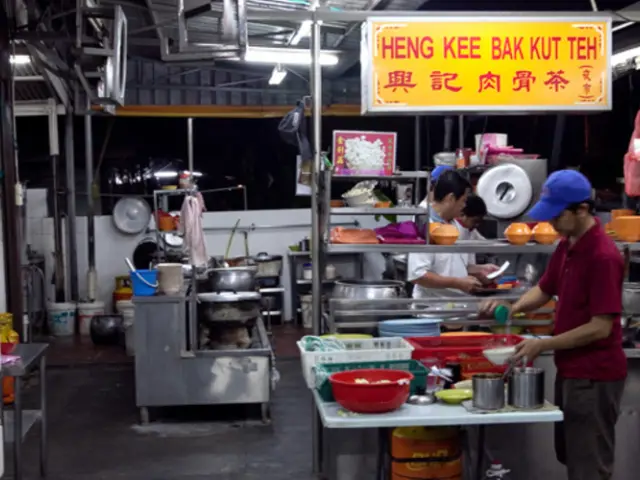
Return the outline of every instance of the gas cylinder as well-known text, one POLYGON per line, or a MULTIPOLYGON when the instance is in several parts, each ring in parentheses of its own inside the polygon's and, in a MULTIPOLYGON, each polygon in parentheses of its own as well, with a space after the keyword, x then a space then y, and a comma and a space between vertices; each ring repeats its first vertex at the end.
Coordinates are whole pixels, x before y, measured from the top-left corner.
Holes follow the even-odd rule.
POLYGON ((133 295, 133 291, 131 287, 130 278, 128 275, 124 275, 115 277, 115 288, 113 292, 113 303, 114 309, 117 302, 123 300, 131 300, 133 295))
MULTIPOLYGON (((2 345, 2 354, 10 354, 11 348, 10 346, 19 343, 19 335, 13 328, 13 315, 9 313, 2 313, 0 316, 0 342, 2 345)), ((2 377, 2 386, 3 404, 9 404, 14 402, 14 378, 10 377, 2 377)))
POLYGON ((425 427, 404 427, 394 429, 391 435, 391 455, 392 459, 391 472, 391 480, 462 480, 462 458, 459 431, 456 427, 441 427, 437 428, 425 427))

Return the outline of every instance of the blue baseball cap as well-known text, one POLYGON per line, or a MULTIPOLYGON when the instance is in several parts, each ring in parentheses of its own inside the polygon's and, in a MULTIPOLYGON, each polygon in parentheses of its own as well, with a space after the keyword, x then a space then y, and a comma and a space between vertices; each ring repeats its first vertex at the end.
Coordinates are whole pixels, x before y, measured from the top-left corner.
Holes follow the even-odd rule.
POLYGON ((433 171, 431 173, 431 183, 432 185, 436 183, 440 175, 446 171, 450 170, 454 170, 452 166, 445 165, 441 165, 436 167, 435 167, 433 171))
POLYGON ((590 200, 592 196, 592 188, 588 179, 582 174, 574 170, 561 170, 551 174, 545 182, 543 186, 542 193, 539 200, 528 213, 531 218, 538 221, 549 221, 559 216, 568 206, 590 200))

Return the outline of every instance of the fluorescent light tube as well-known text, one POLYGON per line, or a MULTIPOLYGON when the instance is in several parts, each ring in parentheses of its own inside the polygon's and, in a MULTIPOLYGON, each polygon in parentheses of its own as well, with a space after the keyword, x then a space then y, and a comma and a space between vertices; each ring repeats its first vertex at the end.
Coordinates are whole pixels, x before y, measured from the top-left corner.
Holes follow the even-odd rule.
POLYGON ((27 64, 31 62, 31 57, 28 55, 19 54, 17 55, 11 55, 10 58, 10 63, 16 65, 22 65, 27 64))
MULTIPOLYGON (((271 48, 255 47, 249 47, 245 54, 244 61, 252 63, 292 65, 311 65, 311 54, 309 50, 304 49, 271 48)), ((322 66, 333 66, 337 64, 339 60, 337 53, 332 51, 321 51, 320 56, 320 62, 322 66)))
POLYGON ((274 69, 269 80, 269 85, 279 85, 283 81, 287 74, 287 73, 286 69, 285 69, 279 65, 277 65, 274 69))
POLYGON ((297 31, 294 34, 290 42, 290 44, 294 46, 298 45, 303 38, 310 36, 311 30, 312 20, 304 20, 301 24, 297 31))
POLYGON ((611 63, 612 67, 626 63, 627 61, 636 57, 640 56, 640 47, 635 47, 627 50, 622 51, 612 55, 611 59, 611 63))

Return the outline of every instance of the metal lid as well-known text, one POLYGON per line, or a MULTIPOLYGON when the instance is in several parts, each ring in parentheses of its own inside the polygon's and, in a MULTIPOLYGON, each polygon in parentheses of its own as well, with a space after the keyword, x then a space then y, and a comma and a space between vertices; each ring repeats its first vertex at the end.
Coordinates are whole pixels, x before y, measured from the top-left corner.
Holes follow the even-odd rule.
POLYGON ((204 303, 208 302, 217 303, 228 303, 244 301, 256 301, 261 299, 261 294, 258 292, 210 292, 208 293, 201 293, 197 295, 199 301, 204 303))
POLYGON ((282 256, 280 255, 271 255, 265 252, 260 252, 262 253, 259 253, 254 257, 255 261, 260 262, 264 262, 277 261, 282 260, 282 256))
POLYGON ((141 233, 147 228, 151 217, 151 208, 145 200, 139 197, 122 197, 116 204, 113 211, 113 222, 117 229, 123 233, 133 235, 141 233))

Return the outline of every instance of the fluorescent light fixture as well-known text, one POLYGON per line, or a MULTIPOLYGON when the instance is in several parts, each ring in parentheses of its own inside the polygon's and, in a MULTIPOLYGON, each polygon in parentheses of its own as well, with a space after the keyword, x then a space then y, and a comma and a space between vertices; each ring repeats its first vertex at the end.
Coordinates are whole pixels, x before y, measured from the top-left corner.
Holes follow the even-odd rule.
POLYGON ((310 36, 311 31, 312 21, 310 20, 304 20, 291 39, 290 44, 294 46, 298 45, 302 39, 310 36))
POLYGON ((287 74, 287 70, 280 65, 277 65, 274 69, 269 80, 269 85, 279 85, 283 81, 287 74))
POLYGON ((635 47, 617 53, 611 56, 611 63, 612 67, 614 67, 625 63, 629 60, 633 59, 636 57, 640 56, 640 47, 635 47))
MULTIPOLYGON (((249 47, 245 54, 244 61, 252 63, 272 64, 293 65, 311 65, 311 52, 306 49, 275 48, 253 47, 249 47)), ((323 66, 333 66, 337 64, 339 59, 336 51, 321 51, 320 56, 320 64, 323 66)))
MULTIPOLYGON (((153 174, 155 178, 174 178, 178 177, 178 171, 162 170, 157 172, 153 174)), ((192 174, 193 177, 200 177, 203 175, 201 172, 195 171, 192 174)), ((185 169, 182 173, 186 175, 188 175, 190 171, 186 170, 185 169)))
POLYGON ((10 58, 10 63, 16 65, 22 65, 27 64, 31 62, 31 57, 28 55, 19 54, 17 55, 11 55, 10 58))
POLYGON ((174 178, 178 176, 178 172, 176 171, 158 171, 153 174, 155 178, 174 178))

